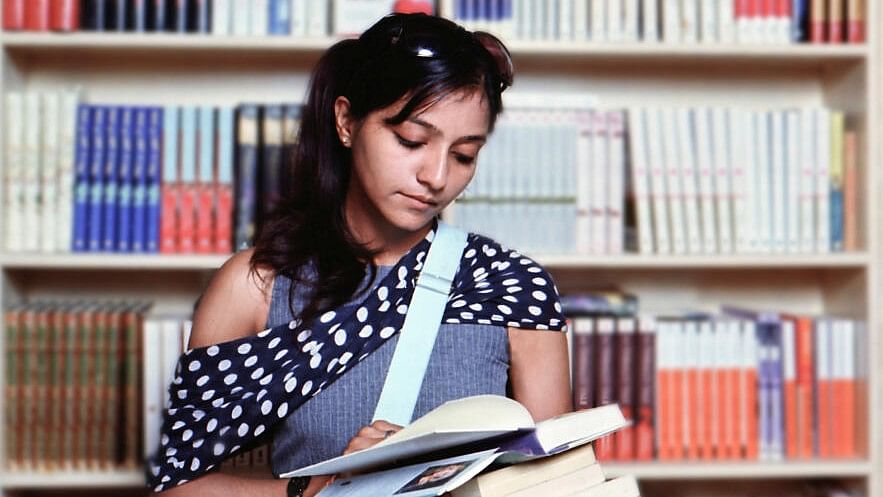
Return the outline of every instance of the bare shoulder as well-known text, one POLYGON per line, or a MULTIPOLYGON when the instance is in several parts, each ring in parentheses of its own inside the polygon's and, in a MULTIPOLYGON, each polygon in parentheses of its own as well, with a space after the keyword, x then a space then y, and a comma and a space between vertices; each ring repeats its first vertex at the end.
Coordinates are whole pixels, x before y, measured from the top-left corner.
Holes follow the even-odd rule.
POLYGON ((254 250, 248 249, 235 254, 216 272, 200 300, 194 315, 190 344, 190 349, 240 338, 259 332, 264 328, 272 294, 274 271, 270 268, 260 268, 251 272, 250 259, 254 250))

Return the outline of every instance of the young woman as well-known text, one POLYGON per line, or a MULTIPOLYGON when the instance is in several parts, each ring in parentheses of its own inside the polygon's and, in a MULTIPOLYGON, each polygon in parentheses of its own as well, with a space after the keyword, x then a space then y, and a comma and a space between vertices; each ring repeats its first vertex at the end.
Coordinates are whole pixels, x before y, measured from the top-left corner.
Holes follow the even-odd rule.
MULTIPOLYGON (((356 40, 342 40, 331 47, 315 68, 303 114, 294 168, 284 204, 264 227, 253 249, 237 253, 221 268, 204 294, 195 316, 189 352, 182 356, 171 391, 173 401, 165 419, 160 449, 147 469, 153 490, 175 495, 315 495, 330 479, 326 477, 290 480, 249 480, 212 472, 223 459, 250 446, 272 440, 272 464, 276 475, 348 452, 368 448, 401 427, 382 420, 371 421, 415 284, 435 233, 439 214, 466 188, 474 174, 478 155, 502 110, 501 93, 512 83, 512 64, 505 46, 491 35, 466 30, 449 21, 419 13, 385 16, 356 40)), ((531 260, 484 237, 470 233, 449 297, 413 415, 415 419, 448 400, 479 394, 511 395, 540 420, 571 410, 564 322, 556 289, 547 273, 531 260)))

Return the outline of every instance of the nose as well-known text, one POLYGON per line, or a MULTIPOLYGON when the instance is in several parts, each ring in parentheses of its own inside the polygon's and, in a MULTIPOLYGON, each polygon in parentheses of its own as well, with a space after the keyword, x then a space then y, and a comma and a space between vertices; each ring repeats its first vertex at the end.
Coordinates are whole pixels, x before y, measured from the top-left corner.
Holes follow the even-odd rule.
POLYGON ((424 186, 431 191, 436 192, 443 190, 446 185, 448 171, 447 154, 443 147, 438 147, 438 149, 429 152, 421 165, 417 175, 417 180, 424 186))

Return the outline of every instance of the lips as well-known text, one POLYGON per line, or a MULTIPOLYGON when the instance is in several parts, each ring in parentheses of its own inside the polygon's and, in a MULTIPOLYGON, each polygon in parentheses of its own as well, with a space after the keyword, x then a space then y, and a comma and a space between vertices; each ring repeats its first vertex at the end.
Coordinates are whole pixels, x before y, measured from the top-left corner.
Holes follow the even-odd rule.
POLYGON ((413 195, 402 193, 403 196, 427 207, 434 206, 438 204, 431 198, 418 195, 413 195))

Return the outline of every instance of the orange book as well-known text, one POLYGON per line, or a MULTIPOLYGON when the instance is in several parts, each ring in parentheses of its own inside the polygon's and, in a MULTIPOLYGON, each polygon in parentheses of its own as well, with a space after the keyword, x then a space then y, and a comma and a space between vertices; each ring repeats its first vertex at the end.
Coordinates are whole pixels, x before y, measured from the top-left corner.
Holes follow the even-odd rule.
POLYGON ((784 418, 785 454, 787 459, 796 459, 798 455, 798 428, 797 395, 796 353, 795 324, 793 320, 782 318, 782 359, 784 418))
POLYGON ((683 459, 685 455, 686 443, 689 433, 686 428, 687 418, 687 399, 685 394, 686 386, 686 369, 684 365, 684 328, 682 322, 672 322, 672 340, 670 355, 672 366, 669 380, 671 392, 671 432, 670 439, 671 447, 670 452, 673 459, 678 460, 683 459))
POLYGON ((844 204, 843 208, 844 222, 844 251, 858 251, 858 217, 859 213, 858 202, 857 139, 855 131, 844 131, 844 182, 843 186, 844 204))
POLYGON ((715 356, 716 366, 714 387, 715 423, 715 459, 725 459, 728 455, 727 444, 728 440, 727 429, 730 423, 728 417, 732 414, 729 409, 727 396, 728 390, 728 369, 726 361, 728 344, 727 335, 727 323, 723 321, 715 321, 715 356))
POLYGON ((832 450, 834 456, 838 458, 850 458, 856 456, 855 445, 855 354, 854 325, 851 321, 843 320, 838 320, 833 323, 831 340, 833 357, 831 375, 832 373, 833 420, 832 450))
POLYGON ((731 319, 727 322, 726 341, 727 345, 724 368, 725 385, 724 400, 726 408, 723 445, 724 449, 724 457, 728 459, 735 459, 739 457, 740 449, 740 444, 738 431, 739 417, 738 387, 739 377, 739 362, 737 353, 739 341, 739 322, 731 319))
POLYGON ((813 457, 813 350, 813 319, 805 317, 797 317, 795 321, 795 348, 797 419, 797 457, 803 459, 813 457))
POLYGON ((669 356, 671 337, 669 322, 658 322, 657 326, 656 347, 656 375, 657 393, 656 397, 657 415, 657 457, 661 460, 673 460, 671 434, 672 393, 670 377, 672 377, 669 356))
POLYGON ((697 399, 696 424, 700 426, 699 443, 699 455, 701 459, 709 460, 714 458, 714 419, 715 407, 713 394, 714 390, 715 359, 714 354, 708 351, 714 351, 714 343, 713 324, 709 321, 705 321, 700 324, 700 343, 699 398, 697 399))
POLYGON ((826 458, 833 456, 832 436, 832 406, 831 363, 831 321, 827 319, 818 319, 816 333, 816 355, 817 361, 816 365, 817 405, 817 413, 818 419, 817 426, 818 448, 817 457, 826 458))
POLYGON ((179 191, 177 183, 163 183, 161 189, 161 201, 162 203, 160 221, 160 252, 166 254, 178 253, 178 207, 179 191))
POLYGON ((701 424, 697 411, 701 404, 700 395, 700 372, 699 357, 701 353, 699 346, 699 336, 700 330, 699 323, 692 321, 688 321, 683 324, 684 328, 683 336, 685 340, 682 357, 683 361, 685 382, 683 415, 684 419, 686 441, 685 446, 686 450, 685 457, 689 459, 698 459, 702 437, 701 424))

